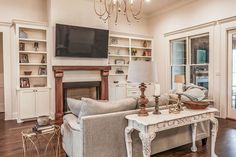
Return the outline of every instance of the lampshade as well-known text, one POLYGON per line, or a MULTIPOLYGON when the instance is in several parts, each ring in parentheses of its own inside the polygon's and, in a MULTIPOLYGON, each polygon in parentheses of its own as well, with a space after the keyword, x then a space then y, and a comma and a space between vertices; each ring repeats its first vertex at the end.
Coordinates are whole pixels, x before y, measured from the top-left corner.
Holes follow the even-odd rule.
POLYGON ((185 83, 185 79, 184 75, 175 75, 175 83, 185 83))
POLYGON ((156 69, 157 67, 154 62, 148 61, 131 61, 129 65, 128 76, 128 77, 127 81, 137 83, 156 83, 157 81, 157 71, 156 69))

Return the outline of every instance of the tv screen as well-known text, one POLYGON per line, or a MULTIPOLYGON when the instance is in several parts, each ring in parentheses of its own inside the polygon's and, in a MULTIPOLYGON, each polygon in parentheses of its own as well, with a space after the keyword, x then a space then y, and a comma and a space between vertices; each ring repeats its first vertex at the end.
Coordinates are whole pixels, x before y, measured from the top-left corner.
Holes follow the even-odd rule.
POLYGON ((56 56, 65 57, 76 57, 97 58, 107 58, 108 52, 108 39, 109 31, 105 30, 89 28, 74 26, 64 25, 60 24, 56 24, 56 56))

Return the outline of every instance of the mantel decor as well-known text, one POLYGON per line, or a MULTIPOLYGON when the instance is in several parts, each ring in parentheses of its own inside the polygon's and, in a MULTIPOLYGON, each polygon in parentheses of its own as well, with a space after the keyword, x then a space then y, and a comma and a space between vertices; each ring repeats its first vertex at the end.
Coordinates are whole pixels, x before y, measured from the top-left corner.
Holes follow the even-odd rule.
POLYGON ((63 81, 64 71, 79 71, 83 70, 88 71, 100 71, 101 79, 101 100, 108 100, 108 82, 109 70, 111 70, 111 67, 109 66, 53 66, 54 75, 55 79, 55 93, 56 111, 55 115, 56 119, 60 120, 62 118, 63 114, 63 81))

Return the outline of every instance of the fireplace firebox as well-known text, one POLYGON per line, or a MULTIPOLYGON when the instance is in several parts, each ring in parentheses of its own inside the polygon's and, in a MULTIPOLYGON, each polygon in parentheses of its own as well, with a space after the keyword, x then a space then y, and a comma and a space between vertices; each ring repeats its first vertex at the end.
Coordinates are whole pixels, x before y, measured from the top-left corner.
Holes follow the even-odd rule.
POLYGON ((79 100, 83 97, 91 98, 94 99, 98 100, 101 99, 101 81, 92 81, 88 82, 64 82, 63 85, 63 111, 65 112, 69 111, 69 110, 66 99, 69 97, 70 98, 78 99, 79 100))

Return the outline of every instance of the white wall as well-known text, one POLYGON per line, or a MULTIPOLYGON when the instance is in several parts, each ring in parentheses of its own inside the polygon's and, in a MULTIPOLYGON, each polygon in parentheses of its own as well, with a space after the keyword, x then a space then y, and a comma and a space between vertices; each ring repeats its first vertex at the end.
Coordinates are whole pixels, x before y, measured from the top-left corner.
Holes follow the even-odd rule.
MULTIPOLYGON (((166 33, 181 29, 186 28, 197 25, 234 16, 236 16, 236 12, 235 8, 236 0, 226 0, 228 1, 220 0, 197 0, 192 2, 174 10, 166 12, 162 14, 155 16, 149 18, 149 25, 150 30, 154 35, 154 50, 156 53, 155 61, 157 59, 158 63, 159 81, 161 85, 162 92, 166 92, 169 91, 170 78, 169 71, 169 46, 167 38, 163 36, 166 33)), ((220 66, 224 63, 220 59, 220 49, 219 44, 220 46, 220 41, 225 39, 222 36, 220 40, 220 26, 218 25, 213 27, 214 49, 210 51, 213 55, 213 64, 214 69, 213 74, 214 90, 214 94, 213 96, 216 100, 216 104, 219 109, 220 88, 222 73, 221 67, 220 66)))
POLYGON ((151 32, 149 32, 148 22, 146 17, 143 17, 141 20, 137 21, 132 18, 132 16, 130 16, 131 23, 129 24, 126 19, 126 17, 122 14, 121 13, 118 19, 118 23, 116 26, 115 21, 115 16, 113 15, 109 20, 109 29, 111 32, 115 32, 123 34, 132 34, 138 36, 147 36, 151 37, 151 32))
POLYGON ((24 20, 46 22, 47 20, 47 0, 0 0, 0 8, 1 12, 0 17, 0 22, 11 22, 13 18, 14 19, 20 19, 24 20))
POLYGON ((88 27, 102 29, 108 29, 108 24, 101 21, 95 13, 93 7, 93 1, 89 0, 51 0, 50 7, 50 23, 52 39, 52 61, 52 65, 106 65, 108 60, 104 59, 100 59, 78 58, 69 58, 55 57, 55 50, 54 46, 55 36, 55 23, 71 25, 88 27))

